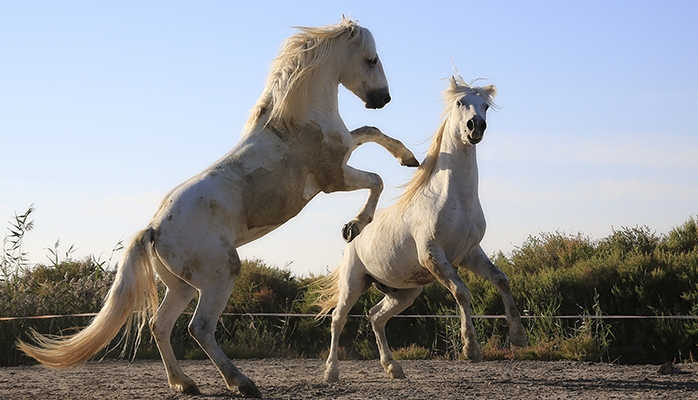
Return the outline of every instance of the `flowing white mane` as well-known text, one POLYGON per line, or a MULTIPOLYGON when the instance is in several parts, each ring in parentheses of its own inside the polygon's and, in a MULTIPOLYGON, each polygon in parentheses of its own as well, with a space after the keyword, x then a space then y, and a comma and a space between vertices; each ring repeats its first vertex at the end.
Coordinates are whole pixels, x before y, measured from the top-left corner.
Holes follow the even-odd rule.
POLYGON ((332 56, 334 48, 342 37, 348 43, 352 42, 358 44, 358 52, 375 53, 375 43, 369 30, 358 25, 357 22, 343 17, 339 23, 323 27, 294 27, 300 31, 285 40, 280 47, 277 57, 272 61, 264 90, 256 105, 252 109, 242 135, 252 134, 255 125, 262 116, 269 112, 267 124, 272 123, 279 128, 287 132, 294 132, 293 124, 304 116, 307 111, 309 83, 316 79, 322 65, 332 56))
POLYGON ((399 210, 411 203, 413 199, 427 183, 436 165, 448 119, 448 116, 456 105, 457 100, 465 94, 475 92, 479 96, 486 101, 489 106, 496 108, 493 97, 496 93, 496 89, 493 85, 490 92, 481 87, 473 87, 466 83, 460 75, 456 75, 451 78, 451 82, 446 90, 442 93, 442 99, 444 106, 442 120, 437 130, 433 136, 432 142, 428 150, 422 163, 411 180, 405 184, 405 190, 397 202, 399 210))

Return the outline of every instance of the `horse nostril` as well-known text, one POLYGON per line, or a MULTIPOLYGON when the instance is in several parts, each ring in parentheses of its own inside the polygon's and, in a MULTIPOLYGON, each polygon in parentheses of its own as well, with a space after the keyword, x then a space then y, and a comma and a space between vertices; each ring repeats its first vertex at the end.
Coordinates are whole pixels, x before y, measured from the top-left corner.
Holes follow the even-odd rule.
POLYGON ((471 119, 467 121, 467 128, 471 131, 473 131, 475 127, 475 125, 473 119, 471 119))
POLYGON ((389 94, 385 96, 384 101, 385 104, 389 103, 391 101, 391 97, 389 94))

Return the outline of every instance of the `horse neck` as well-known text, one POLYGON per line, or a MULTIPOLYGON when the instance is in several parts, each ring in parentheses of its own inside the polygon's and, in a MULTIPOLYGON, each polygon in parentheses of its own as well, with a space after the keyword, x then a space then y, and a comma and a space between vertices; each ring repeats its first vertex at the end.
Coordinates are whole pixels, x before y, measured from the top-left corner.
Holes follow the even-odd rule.
MULTIPOLYGON (((330 115, 335 116, 339 116, 338 95, 339 78, 328 72, 322 71, 318 71, 318 79, 312 79, 309 83, 307 91, 307 103, 305 121, 317 121, 330 115)), ((328 66, 323 67, 328 69, 328 66)))
POLYGON ((448 135, 451 130, 447 130, 444 134, 448 134, 443 139, 432 179, 432 190, 440 192, 443 198, 451 198, 454 196, 461 201, 471 202, 472 201, 479 201, 478 196, 478 172, 476 152, 476 146, 463 144, 454 134, 448 135))
MULTIPOLYGON (((275 114, 272 109, 280 106, 275 101, 275 90, 289 90, 279 88, 279 82, 268 81, 262 94, 253 108, 244 128, 242 136, 245 137, 261 131, 267 124, 275 121, 274 125, 281 129, 293 131, 292 125, 303 125, 311 121, 315 121, 321 124, 329 119, 335 120, 339 118, 338 103, 338 93, 339 77, 330 72, 336 70, 333 65, 324 65, 302 83, 302 88, 293 88, 294 93, 290 93, 286 99, 289 103, 285 110, 279 110, 279 114, 275 114)), ((280 75, 276 79, 283 79, 280 75)))
MULTIPOLYGON (((294 102, 300 102, 291 105, 285 118, 301 126, 309 122, 314 121, 321 123, 330 116, 334 117, 339 116, 338 103, 338 95, 339 77, 332 72, 338 69, 331 63, 326 63, 313 72, 312 76, 307 77, 300 87, 292 89, 297 92, 292 94, 287 100, 294 102)), ((270 97, 269 93, 265 93, 262 97, 270 97)))

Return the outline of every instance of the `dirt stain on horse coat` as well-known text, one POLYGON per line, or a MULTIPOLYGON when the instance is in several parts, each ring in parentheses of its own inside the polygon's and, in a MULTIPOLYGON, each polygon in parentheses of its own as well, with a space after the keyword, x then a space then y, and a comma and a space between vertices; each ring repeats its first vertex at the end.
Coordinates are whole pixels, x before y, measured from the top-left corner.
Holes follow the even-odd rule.
POLYGON ((413 283, 417 285, 422 286, 429 284, 435 281, 437 279, 427 270, 423 268, 414 272, 410 277, 405 280, 406 282, 413 283))
MULTIPOLYGON (((325 135, 318 123, 312 122, 303 126, 300 135, 294 135, 277 133, 277 135, 288 148, 284 155, 273 165, 251 171, 242 177, 250 190, 241 191, 248 229, 270 226, 279 226, 298 214, 313 196, 303 195, 308 176, 312 175, 314 184, 323 192, 328 193, 341 190, 344 183, 343 167, 345 158, 350 149, 343 141, 339 133, 331 132, 325 135)), ((270 126, 271 131, 279 131, 270 126)))

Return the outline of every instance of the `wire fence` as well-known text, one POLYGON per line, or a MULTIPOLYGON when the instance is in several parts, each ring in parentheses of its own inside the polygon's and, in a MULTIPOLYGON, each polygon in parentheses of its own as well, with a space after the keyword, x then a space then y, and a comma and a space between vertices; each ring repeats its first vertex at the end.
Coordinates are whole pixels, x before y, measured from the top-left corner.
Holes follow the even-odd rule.
MULTIPOLYGON (((522 315, 521 319, 570 319, 617 320, 648 319, 661 320, 698 320, 698 316, 688 315, 554 315, 550 316, 544 315, 522 315)), ((80 313, 76 314, 62 314, 31 316, 0 317, 0 322, 5 321, 31 320, 78 317, 95 317, 98 313, 80 313)), ((316 318, 317 314, 291 313, 224 313, 220 316, 264 317, 277 317, 281 318, 292 317, 309 317, 316 318)), ((425 318, 448 319, 458 319, 461 315, 434 315, 412 314, 399 314, 392 317, 395 318, 425 318)), ((506 319, 505 315, 473 315, 472 318, 477 319, 506 319)), ((367 318, 368 316, 364 314, 349 314, 348 317, 357 318, 367 318)), ((189 315, 194 314, 190 312, 185 312, 181 314, 189 315)))

